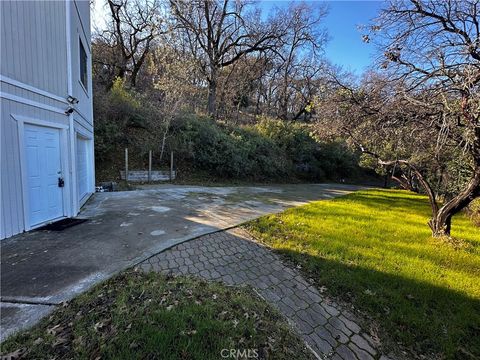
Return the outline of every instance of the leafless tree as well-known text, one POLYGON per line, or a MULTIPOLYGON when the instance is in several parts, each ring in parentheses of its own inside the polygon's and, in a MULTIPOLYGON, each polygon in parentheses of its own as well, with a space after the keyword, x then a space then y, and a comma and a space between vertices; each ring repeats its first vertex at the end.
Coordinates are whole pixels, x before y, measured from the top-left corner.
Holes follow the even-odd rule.
POLYGON ((109 12, 108 28, 97 34, 94 43, 98 49, 103 48, 103 53, 97 52, 95 59, 98 65, 102 66, 108 70, 112 79, 119 77, 127 79, 131 87, 135 87, 137 82, 137 77, 146 59, 152 48, 153 44, 160 34, 166 32, 165 25, 165 16, 162 12, 163 7, 161 5, 160 0, 107 0, 109 12))
POLYGON ((391 2, 371 27, 371 32, 363 37, 368 42, 373 41, 379 48, 383 55, 379 65, 383 70, 382 74, 365 81, 362 87, 349 86, 340 80, 337 92, 346 102, 339 101, 336 111, 350 117, 341 124, 362 151, 384 167, 398 166, 414 176, 430 199, 432 217, 429 223, 434 236, 450 235, 452 217, 468 205, 480 192, 480 41, 478 9, 479 3, 473 0, 455 1, 412 0, 391 2), (452 160, 453 153, 468 170, 470 177, 459 190, 441 203, 426 170, 435 163, 440 172, 444 172, 447 159, 452 160))
MULTIPOLYGON (((292 103, 291 98, 298 94, 298 85, 305 80, 311 80, 320 71, 321 65, 321 56, 323 51, 323 47, 327 39, 327 34, 325 30, 320 27, 321 22, 327 13, 327 8, 325 5, 313 6, 302 2, 300 3, 292 3, 286 8, 278 10, 277 17, 284 19, 287 29, 286 33, 281 39, 282 44, 280 48, 277 52, 277 59, 276 70, 278 71, 279 83, 278 91, 279 101, 279 118, 288 119, 289 107, 292 103)), ((301 111, 312 99, 306 99, 301 101, 301 111)))
POLYGON ((217 91, 219 70, 235 63, 240 59, 248 54, 265 51, 276 47, 284 29, 278 21, 263 21, 259 11, 246 1, 236 1, 196 0, 192 1, 170 0, 172 11, 178 22, 178 29, 183 31, 190 45, 191 49, 195 53, 208 84, 208 95, 207 110, 210 115, 215 116, 216 112, 217 91))

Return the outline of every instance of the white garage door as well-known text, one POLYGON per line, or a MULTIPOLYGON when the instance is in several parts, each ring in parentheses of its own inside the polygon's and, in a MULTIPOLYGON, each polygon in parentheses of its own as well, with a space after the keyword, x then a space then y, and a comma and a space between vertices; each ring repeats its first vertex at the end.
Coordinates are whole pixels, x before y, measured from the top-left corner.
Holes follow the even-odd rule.
POLYGON ((29 225, 33 226, 63 217, 64 213, 63 208, 63 179, 61 163, 60 142, 60 130, 48 127, 25 124, 24 131, 27 180, 29 225))
POLYGON ((77 171, 77 177, 78 197, 79 203, 89 192, 89 187, 88 156, 88 140, 84 139, 80 137, 77 137, 76 165, 77 171))

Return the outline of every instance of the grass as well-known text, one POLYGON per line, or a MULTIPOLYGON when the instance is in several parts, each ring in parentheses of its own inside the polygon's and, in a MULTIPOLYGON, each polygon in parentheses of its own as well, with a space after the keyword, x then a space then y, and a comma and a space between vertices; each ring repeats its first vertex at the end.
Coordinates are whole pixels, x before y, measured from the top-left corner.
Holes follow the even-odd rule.
POLYGON ((401 190, 365 190, 332 200, 320 201, 286 211, 277 215, 267 216, 247 224, 247 228, 259 239, 275 249, 302 268, 304 272, 331 295, 354 306, 372 328, 378 325, 387 348, 408 351, 412 354, 423 354, 428 358, 467 359, 478 359, 480 354, 480 231, 464 213, 454 217, 452 225, 452 242, 432 238, 427 223, 429 216, 429 207, 426 197, 401 190))
POLYGON ((13 354, 18 358, 41 359, 98 359, 220 359, 222 349, 238 349, 242 351, 255 350, 260 358, 293 359, 313 359, 304 344, 296 337, 281 316, 250 290, 223 286, 218 283, 210 283, 186 277, 167 277, 154 273, 145 274, 140 272, 128 271, 98 286, 55 311, 52 315, 30 330, 20 333, 9 339, 1 345, 1 354, 13 354))

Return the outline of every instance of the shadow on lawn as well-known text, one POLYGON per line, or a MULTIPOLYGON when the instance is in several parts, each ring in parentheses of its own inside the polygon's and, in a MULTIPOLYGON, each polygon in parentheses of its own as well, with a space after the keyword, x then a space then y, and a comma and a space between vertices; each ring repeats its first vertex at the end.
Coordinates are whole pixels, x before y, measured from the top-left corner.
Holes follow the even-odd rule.
POLYGON ((480 300, 468 297, 459 292, 417 281, 356 266, 350 266, 337 262, 289 250, 275 250, 281 255, 296 264, 301 266, 305 276, 312 278, 318 287, 326 285, 328 293, 341 300, 352 304, 374 322, 366 320, 365 329, 377 322, 380 326, 381 337, 387 348, 396 348, 399 343, 416 354, 424 354, 429 359, 442 353, 447 359, 479 359, 480 353, 480 300))
POLYGON ((327 201, 315 202, 305 206, 288 210, 282 214, 258 220, 252 229, 269 244, 281 249, 275 250, 301 266, 303 271, 320 286, 326 286, 330 294, 352 304, 380 324, 383 333, 391 346, 399 342, 416 353, 425 354, 428 359, 435 358, 432 354, 444 354, 447 359, 480 359, 480 291, 475 290, 474 275, 479 269, 477 257, 479 243, 473 228, 466 229, 469 220, 461 216, 454 218, 453 236, 460 235, 469 246, 458 252, 448 244, 434 244, 430 230, 426 224, 431 214, 429 204, 425 196, 403 191, 388 191, 379 189, 358 192, 327 201), (450 286, 461 289, 469 286, 471 291, 466 293, 454 290, 450 286), (472 256, 462 256, 461 252, 474 254, 472 256), (452 281, 466 281, 456 285, 452 281))

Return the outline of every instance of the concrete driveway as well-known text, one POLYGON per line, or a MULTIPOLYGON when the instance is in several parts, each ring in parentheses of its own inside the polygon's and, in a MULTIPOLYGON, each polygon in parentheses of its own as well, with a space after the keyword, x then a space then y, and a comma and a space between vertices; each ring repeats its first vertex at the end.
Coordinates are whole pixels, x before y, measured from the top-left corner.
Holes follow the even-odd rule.
POLYGON ((304 184, 252 187, 201 187, 168 185, 144 186, 142 190, 123 192, 95 194, 82 211, 79 217, 88 218, 87 222, 58 232, 50 231, 32 231, 1 241, 1 339, 19 329, 31 325, 54 309, 55 305, 67 301, 99 282, 126 268, 136 265, 151 256, 182 242, 207 234, 232 227, 266 214, 279 212, 288 207, 301 205, 313 200, 330 198, 361 189, 357 186, 333 184, 304 184))

